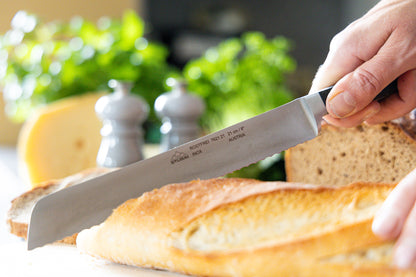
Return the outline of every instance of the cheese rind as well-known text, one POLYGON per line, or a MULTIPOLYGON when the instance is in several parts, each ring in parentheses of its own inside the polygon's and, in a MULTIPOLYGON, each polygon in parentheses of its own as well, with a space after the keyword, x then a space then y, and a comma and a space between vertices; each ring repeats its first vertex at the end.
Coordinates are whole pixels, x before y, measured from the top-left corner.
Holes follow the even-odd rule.
POLYGON ((21 175, 33 186, 39 183, 49 180, 62 178, 83 170, 84 169, 96 166, 96 157, 101 141, 100 129, 102 128, 102 124, 95 112, 94 106, 96 102, 103 94, 101 93, 93 93, 72 97, 60 100, 38 110, 24 125, 18 140, 18 153, 20 164, 21 175))

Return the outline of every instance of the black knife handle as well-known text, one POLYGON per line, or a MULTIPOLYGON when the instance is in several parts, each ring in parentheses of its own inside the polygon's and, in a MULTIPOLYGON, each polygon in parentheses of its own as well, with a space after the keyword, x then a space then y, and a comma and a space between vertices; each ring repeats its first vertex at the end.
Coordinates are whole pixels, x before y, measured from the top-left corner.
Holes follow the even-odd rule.
MULTIPOLYGON (((391 95, 398 92, 397 83, 397 79, 396 79, 380 92, 374 99, 375 100, 380 102, 381 101, 391 95)), ((326 104, 326 100, 329 93, 333 87, 334 86, 330 86, 330 87, 324 89, 318 92, 324 104, 326 104)))

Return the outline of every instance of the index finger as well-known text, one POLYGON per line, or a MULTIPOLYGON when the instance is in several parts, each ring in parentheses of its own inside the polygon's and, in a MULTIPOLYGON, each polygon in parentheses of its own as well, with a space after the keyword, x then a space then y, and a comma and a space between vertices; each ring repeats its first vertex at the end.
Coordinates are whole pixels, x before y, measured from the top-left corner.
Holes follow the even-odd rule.
POLYGON ((324 62, 319 68, 313 80, 310 92, 314 92, 334 84, 347 74, 352 72, 358 67, 377 53, 378 49, 382 46, 386 39, 381 30, 371 28, 370 24, 364 24, 358 20, 339 33, 331 40, 328 54, 324 62))

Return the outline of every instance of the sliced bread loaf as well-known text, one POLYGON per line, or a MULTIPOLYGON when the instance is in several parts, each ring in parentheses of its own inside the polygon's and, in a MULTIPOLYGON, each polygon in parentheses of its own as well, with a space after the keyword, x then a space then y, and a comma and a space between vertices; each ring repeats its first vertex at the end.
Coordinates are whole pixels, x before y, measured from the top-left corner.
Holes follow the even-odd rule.
POLYGON ((416 166, 416 141, 398 124, 390 122, 373 126, 363 125, 353 128, 340 128, 327 125, 323 126, 320 135, 316 138, 287 150, 285 154, 285 161, 287 180, 293 182, 301 182, 319 184, 345 185, 354 182, 362 181, 373 182, 398 182, 416 166))
MULTIPOLYGON (((54 192, 67 187, 78 184, 89 179, 93 178, 110 171, 109 169, 101 168, 94 168, 92 169, 88 169, 76 174, 57 180, 53 180, 39 184, 34 188, 24 193, 13 200, 7 214, 7 222, 10 232, 15 235, 26 239, 27 237, 28 224, 30 219, 31 212, 33 207, 38 200, 43 197, 54 192)), ((64 238, 61 242, 69 244, 75 244, 76 234, 70 237, 64 238)))
POLYGON ((345 276, 358 273, 362 276, 383 275, 393 273, 399 275, 416 276, 416 271, 400 270, 391 266, 391 245, 377 237, 371 232, 371 223, 373 216, 395 185, 359 183, 341 187, 327 186, 317 186, 278 182, 261 182, 252 179, 225 179, 216 179, 169 185, 147 193, 136 199, 132 199, 119 206, 105 222, 80 233, 77 239, 77 247, 88 254, 124 264, 163 269, 201 276, 345 276))

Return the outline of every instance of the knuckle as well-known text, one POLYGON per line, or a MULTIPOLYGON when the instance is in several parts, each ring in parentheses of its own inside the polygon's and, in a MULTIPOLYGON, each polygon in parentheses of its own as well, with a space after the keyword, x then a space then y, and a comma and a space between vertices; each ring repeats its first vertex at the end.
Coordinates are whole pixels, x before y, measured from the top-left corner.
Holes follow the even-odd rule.
POLYGON ((329 49, 332 50, 338 46, 341 38, 340 37, 341 33, 339 33, 335 35, 331 40, 329 45, 329 49))
POLYGON ((345 46, 350 45, 355 45, 357 36, 360 36, 360 33, 354 27, 354 23, 352 23, 343 30, 335 35, 331 40, 329 45, 330 49, 334 51, 338 49, 345 48, 345 46))
POLYGON ((345 43, 346 39, 346 35, 344 31, 341 32, 337 34, 331 39, 329 47, 330 51, 334 51, 339 48, 345 43))
POLYGON ((354 73, 354 77, 358 85, 362 88, 363 92, 368 93, 376 93, 380 91, 382 82, 378 76, 370 71, 363 68, 358 68, 354 73))

